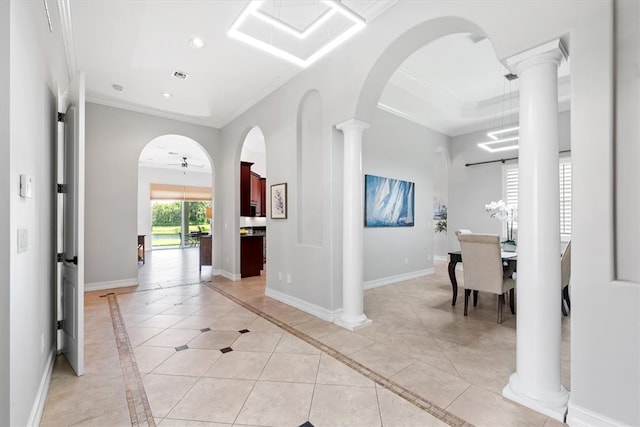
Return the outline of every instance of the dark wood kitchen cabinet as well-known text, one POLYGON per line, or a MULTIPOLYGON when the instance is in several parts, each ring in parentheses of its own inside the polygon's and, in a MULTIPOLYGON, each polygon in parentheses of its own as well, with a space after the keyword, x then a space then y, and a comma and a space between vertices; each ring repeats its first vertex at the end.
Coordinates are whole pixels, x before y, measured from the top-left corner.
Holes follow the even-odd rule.
POLYGON ((252 162, 241 162, 240 175, 240 215, 252 217, 259 216, 266 217, 266 179, 256 173, 251 171, 252 162))
POLYGON ((264 264, 264 258, 263 235, 242 235, 240 241, 241 239, 241 277, 259 276, 264 264))
POLYGON ((254 163, 248 162, 241 162, 240 175, 240 216, 252 216, 251 203, 251 165, 254 163))
POLYGON ((262 216, 261 195, 261 182, 260 184, 261 179, 260 175, 254 172, 251 172, 251 205, 255 207, 255 216, 262 216))

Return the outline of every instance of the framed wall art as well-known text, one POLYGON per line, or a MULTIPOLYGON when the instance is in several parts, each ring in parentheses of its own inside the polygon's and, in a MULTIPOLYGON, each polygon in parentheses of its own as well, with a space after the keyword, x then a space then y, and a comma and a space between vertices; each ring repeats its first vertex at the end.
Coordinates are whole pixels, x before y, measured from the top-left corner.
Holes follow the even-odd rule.
POLYGON ((282 183, 280 184, 276 184, 271 186, 270 197, 271 195, 271 219, 287 219, 287 183, 282 183))
POLYGON ((414 226, 414 202, 415 184, 411 182, 395 179, 370 175, 365 175, 365 227, 399 227, 414 226))

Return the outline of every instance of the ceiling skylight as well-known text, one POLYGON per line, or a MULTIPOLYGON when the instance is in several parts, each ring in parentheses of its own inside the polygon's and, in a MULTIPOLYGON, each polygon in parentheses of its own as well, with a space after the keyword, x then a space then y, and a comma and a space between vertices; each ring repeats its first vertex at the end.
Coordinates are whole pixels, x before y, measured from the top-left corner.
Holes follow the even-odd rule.
POLYGON ((290 2, 253 0, 246 7, 227 32, 229 36, 301 67, 307 67, 350 38, 366 26, 365 20, 353 11, 338 1, 330 0, 299 2, 290 2))

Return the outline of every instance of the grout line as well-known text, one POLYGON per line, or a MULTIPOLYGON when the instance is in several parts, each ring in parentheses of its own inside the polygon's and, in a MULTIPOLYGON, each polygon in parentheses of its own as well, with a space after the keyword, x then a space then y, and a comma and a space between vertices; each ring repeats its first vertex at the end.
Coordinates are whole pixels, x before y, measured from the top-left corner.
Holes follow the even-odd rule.
POLYGON ((458 427, 469 427, 471 424, 398 384, 361 364, 348 356, 315 339, 282 321, 256 308, 210 282, 205 282, 204 285, 217 292, 250 311, 265 319, 311 345, 319 349, 340 362, 350 367, 364 376, 428 413, 451 426, 458 427))
POLYGON ((145 426, 156 427, 155 423, 140 374, 126 329, 115 294, 109 294, 107 297, 119 357, 120 365, 124 381, 126 395, 130 416, 132 426, 145 426))

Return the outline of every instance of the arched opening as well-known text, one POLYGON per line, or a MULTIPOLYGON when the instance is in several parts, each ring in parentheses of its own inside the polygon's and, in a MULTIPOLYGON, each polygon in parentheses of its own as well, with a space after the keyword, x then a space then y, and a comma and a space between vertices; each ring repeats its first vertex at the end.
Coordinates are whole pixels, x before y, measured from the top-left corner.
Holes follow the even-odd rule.
MULTIPOLYGON (((363 136, 363 170, 397 175, 385 175, 410 181, 422 179, 432 192, 420 192, 416 183, 416 225, 420 221, 432 223, 432 198, 438 195, 437 178, 443 159, 438 147, 444 146, 450 155, 447 186, 447 229, 469 229, 476 233, 499 234, 502 241, 508 240, 507 227, 487 213, 485 206, 493 201, 507 200, 509 185, 505 165, 510 163, 518 165, 518 83, 510 85, 511 74, 498 60, 493 45, 474 24, 456 18, 444 18, 419 25, 399 38, 380 57, 364 82, 356 109, 356 119, 365 121, 371 126, 363 136), (429 129, 421 143, 431 145, 429 154, 422 151, 415 125, 429 129), (414 164, 412 156, 422 156, 422 171, 414 164), (493 151, 483 147, 495 143, 493 151), (406 150, 405 159, 397 153, 406 150), (387 140, 380 139, 383 130, 387 140), (414 145, 408 143, 414 134, 414 145), (491 138, 513 132, 501 138, 491 138)), ((519 299, 518 339, 516 340, 516 311, 514 307, 501 324, 495 321, 500 293, 483 292, 468 313, 459 297, 456 305, 456 263, 462 262, 456 235, 449 233, 446 251, 451 253, 451 263, 440 263, 440 278, 411 282, 420 286, 421 291, 439 282, 427 296, 413 293, 418 287, 408 289, 412 298, 423 298, 426 304, 417 304, 416 314, 423 321, 418 325, 425 328, 434 339, 445 339, 449 347, 442 352, 449 357, 461 378, 520 403, 527 402, 503 386, 512 386, 513 371, 531 373, 535 364, 526 359, 522 363, 523 323, 560 317, 561 292, 550 279, 546 284, 553 284, 557 298, 543 301, 558 312, 530 311, 529 300, 519 299), (475 358, 481 359, 489 353, 511 365, 490 379, 466 376, 469 365, 456 359, 456 352, 468 350, 467 335, 453 334, 445 337, 442 333, 463 325, 465 330, 482 329, 485 342, 495 339, 500 345, 490 349, 474 348, 475 358)), ((402 290, 402 282, 434 272, 434 264, 425 261, 426 256, 436 255, 436 242, 431 229, 427 235, 417 228, 414 233, 405 230, 364 231, 365 288, 395 283, 402 290), (418 240, 432 238, 422 246, 418 240), (411 255, 418 256, 417 266, 411 255)), ((562 329, 547 328, 539 336, 554 338, 562 332, 562 341, 556 350, 554 346, 541 347, 527 353, 547 358, 559 369, 550 368, 545 373, 550 383, 570 385, 569 319, 565 316, 562 321, 562 329)), ((559 115, 540 126, 559 127, 559 150, 570 149, 568 64, 558 68, 559 115)), ((386 321, 376 309, 385 302, 382 292, 366 294, 372 314, 364 313, 375 322, 386 321)), ((518 263, 517 256, 501 254, 499 240, 495 238, 495 270, 500 281, 511 276, 502 277, 501 263, 518 263)), ((524 403, 525 405, 555 417, 562 416, 561 410, 545 412, 544 405, 524 403)), ((532 289, 524 286, 525 269, 519 271, 520 295, 532 289)), ((520 258, 521 267, 529 260, 520 258)), ((463 275, 457 277, 463 287, 463 275)), ((478 370, 488 370, 492 367, 478 367, 478 370)), ((560 409, 565 394, 558 401, 560 409)), ((471 279, 465 294, 471 290, 471 279)))
MULTIPOLYGON (((211 236, 213 217, 213 167, 209 156, 199 143, 190 138, 179 135, 162 135, 151 140, 140 153, 138 167, 138 223, 139 243, 138 254, 139 264, 144 265, 152 251, 171 250, 161 255, 164 259, 170 259, 182 265, 179 271, 197 274, 201 271, 199 247, 205 236, 211 236)), ((154 274, 159 274, 159 269, 164 263, 156 262, 154 266, 154 274)), ((203 265, 212 265, 211 259, 203 265)))
POLYGON ((240 157, 240 216, 239 220, 240 232, 240 273, 242 278, 248 277, 261 276, 265 270, 266 254, 267 196, 267 178, 265 138, 260 128, 255 126, 247 134, 243 142, 240 157))

